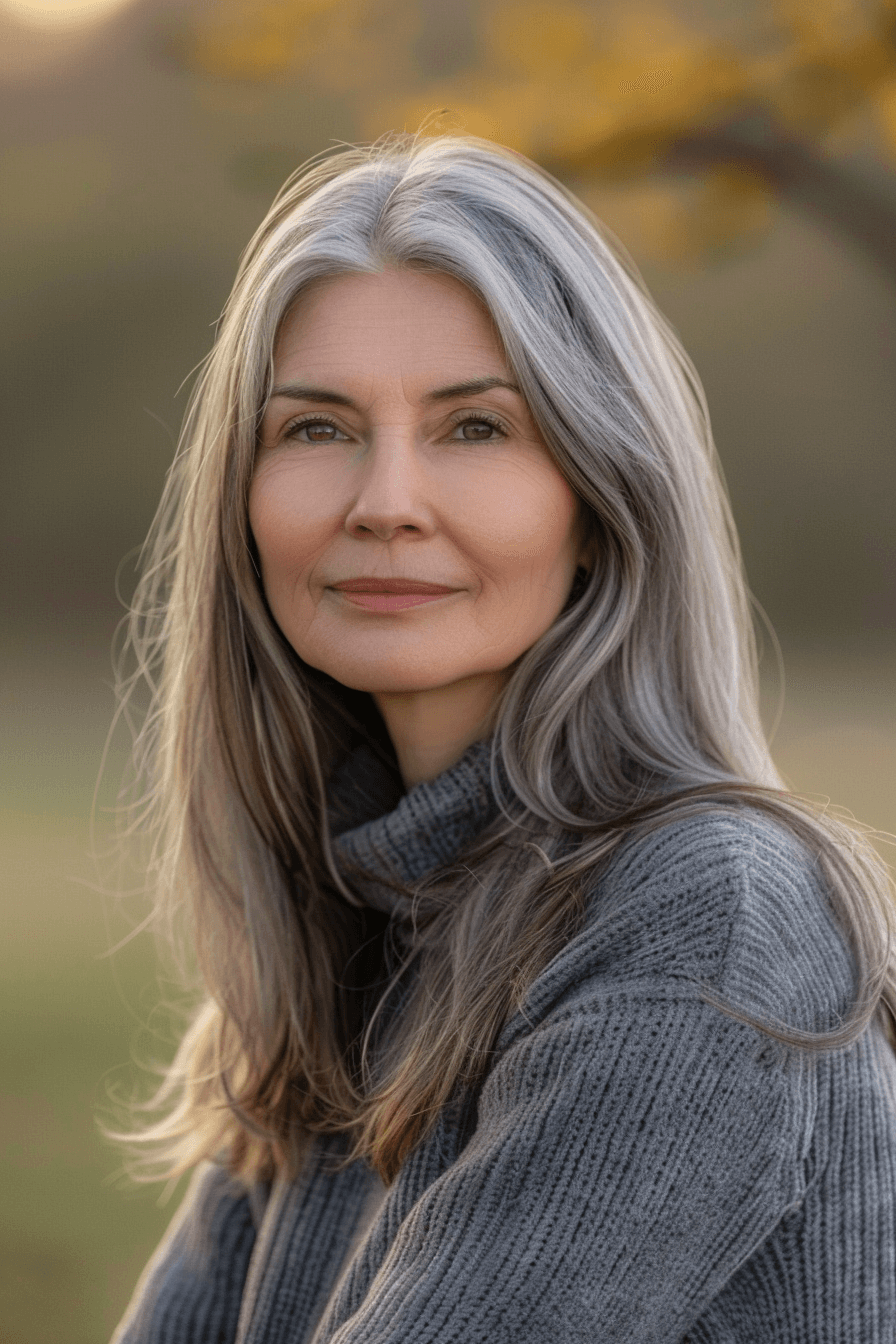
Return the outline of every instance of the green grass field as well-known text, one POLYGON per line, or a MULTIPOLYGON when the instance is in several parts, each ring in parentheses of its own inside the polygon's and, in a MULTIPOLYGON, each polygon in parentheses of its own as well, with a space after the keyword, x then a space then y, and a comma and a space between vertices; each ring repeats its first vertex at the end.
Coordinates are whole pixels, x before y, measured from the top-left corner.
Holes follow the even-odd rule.
POLYGON ((93 1116, 110 1082, 128 1082, 131 1045, 146 1038, 138 1030, 154 980, 154 962, 147 940, 129 946, 112 960, 100 958, 110 941, 104 901, 88 885, 87 826, 78 820, 6 811, 0 819, 6 918, 0 953, 0 1027, 3 1064, 2 1157, 3 1210, 0 1225, 0 1270, 4 1344, 45 1344, 62 1339, 78 1344, 107 1339, 149 1250, 171 1213, 157 1207, 158 1189, 121 1190, 113 1182, 121 1158, 98 1134, 93 1116))
MULTIPOLYGON (((77 703, 58 709, 68 727, 34 725, 39 746, 26 760, 21 743, 4 768, 0 838, 5 920, 0 949, 0 1044, 3 1064, 0 1268, 3 1344, 102 1344, 118 1320, 137 1276, 177 1202, 158 1208, 159 1187, 135 1189, 115 1177, 121 1158, 99 1135, 94 1117, 110 1086, 129 1084, 131 1051, 152 1048, 146 1026, 154 996, 155 967, 150 941, 143 936, 109 959, 102 955, 126 930, 123 914, 95 891, 96 875, 89 858, 84 782, 95 763, 99 730, 94 712, 79 720, 77 703), (56 771, 42 792, 40 771, 52 765, 51 733, 62 739, 69 765, 56 771), (45 791, 48 811, 35 806, 45 791)), ((880 830, 896 831, 896 703, 893 659, 861 661, 789 659, 787 706, 775 747, 777 762, 794 788, 831 798, 880 830)), ((883 845, 880 850, 891 863, 896 852, 883 845)))

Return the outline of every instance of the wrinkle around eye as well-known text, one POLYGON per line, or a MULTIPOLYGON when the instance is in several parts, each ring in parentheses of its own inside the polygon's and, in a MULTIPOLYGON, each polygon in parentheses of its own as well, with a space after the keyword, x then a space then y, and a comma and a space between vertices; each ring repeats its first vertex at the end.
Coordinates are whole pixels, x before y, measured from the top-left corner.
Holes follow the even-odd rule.
MULTIPOLYGON (((262 432, 258 446, 269 451, 296 443, 311 447, 324 447, 336 443, 348 443, 356 439, 356 434, 347 430, 334 418, 324 413, 307 413, 303 416, 288 420, 281 429, 274 424, 268 433, 262 432), (310 430, 318 426, 325 427, 333 431, 332 436, 318 439, 300 437, 303 430, 310 430)), ((446 430, 434 430, 433 442, 441 441, 474 445, 498 444, 514 436, 514 432, 504 419, 492 411, 461 411, 452 415, 446 430), (467 438, 463 431, 469 425, 484 426, 492 431, 488 438, 467 438)))

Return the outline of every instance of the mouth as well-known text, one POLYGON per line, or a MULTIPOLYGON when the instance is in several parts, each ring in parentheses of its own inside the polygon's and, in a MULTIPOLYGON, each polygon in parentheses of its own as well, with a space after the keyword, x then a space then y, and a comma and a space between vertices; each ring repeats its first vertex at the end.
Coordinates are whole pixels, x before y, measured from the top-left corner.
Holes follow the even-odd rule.
POLYGON ((437 602, 451 596, 458 590, 448 589, 433 593, 386 591, 350 591, 343 588, 336 588, 343 598, 354 606, 377 612, 392 612, 437 602))
POLYGON ((333 585, 333 590, 338 592, 351 604, 371 611, 386 612, 397 611, 438 601, 450 596, 460 590, 448 586, 401 578, 386 579, 369 576, 348 580, 333 585))
POLYGON ((343 591, 360 592, 417 593, 429 595, 440 595, 456 590, 449 586, 403 577, 384 578, 372 576, 361 576, 336 583, 333 587, 343 591))

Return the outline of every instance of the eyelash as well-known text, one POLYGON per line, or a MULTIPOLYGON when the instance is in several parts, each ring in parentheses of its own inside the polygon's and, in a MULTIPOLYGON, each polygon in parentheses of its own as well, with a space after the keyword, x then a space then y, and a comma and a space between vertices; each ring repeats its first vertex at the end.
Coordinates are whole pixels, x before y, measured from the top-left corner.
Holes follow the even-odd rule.
MULTIPOLYGON (((509 431, 503 421, 498 417, 490 413, 464 413, 454 419, 453 424, 455 429, 467 423, 484 423, 489 425, 497 431, 501 437, 507 437, 509 431)), ((325 414, 316 414, 291 422, 284 431, 284 438, 295 437, 300 429, 309 425, 324 423, 330 425, 339 430, 338 426, 333 418, 325 414)))
POLYGON ((502 437, 506 438, 509 432, 503 421, 498 417, 490 413, 461 413, 454 421, 454 427, 457 428, 464 424, 471 423, 485 423, 497 430, 502 437))
POLYGON ((337 429, 339 428, 335 421, 330 417, 326 415, 316 414, 318 415, 308 416, 299 420, 293 421, 288 424, 284 431, 284 438, 290 438, 295 436, 300 429, 308 425, 323 423, 330 425, 337 429))

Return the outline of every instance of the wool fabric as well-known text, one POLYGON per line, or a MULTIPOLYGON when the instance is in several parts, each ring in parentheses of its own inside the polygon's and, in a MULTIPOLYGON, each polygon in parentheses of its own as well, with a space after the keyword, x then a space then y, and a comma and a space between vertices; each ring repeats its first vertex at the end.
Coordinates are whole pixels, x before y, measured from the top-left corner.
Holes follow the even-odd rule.
MULTIPOLYGON (((675 820, 621 848, 589 892, 584 924, 530 986, 522 1011, 505 1024, 482 1086, 457 1095, 387 1189, 361 1160, 336 1172, 332 1160, 344 1151, 340 1135, 316 1138, 299 1178, 244 1188, 212 1162, 197 1168, 177 1215, 141 1279, 114 1344, 895 1344, 896 1317, 896 1058, 876 1021, 851 1048, 813 1053, 784 1047, 701 1000, 701 983, 752 1011, 808 1031, 830 1027, 849 1009, 854 988, 853 961, 813 859, 783 826, 747 806, 675 820)), ((355 753, 333 782, 334 813, 351 822, 335 839, 339 859, 369 872, 364 899, 406 921, 389 877, 412 883, 455 857, 495 815, 488 742, 478 742, 449 770, 405 793, 370 752, 355 753)))

